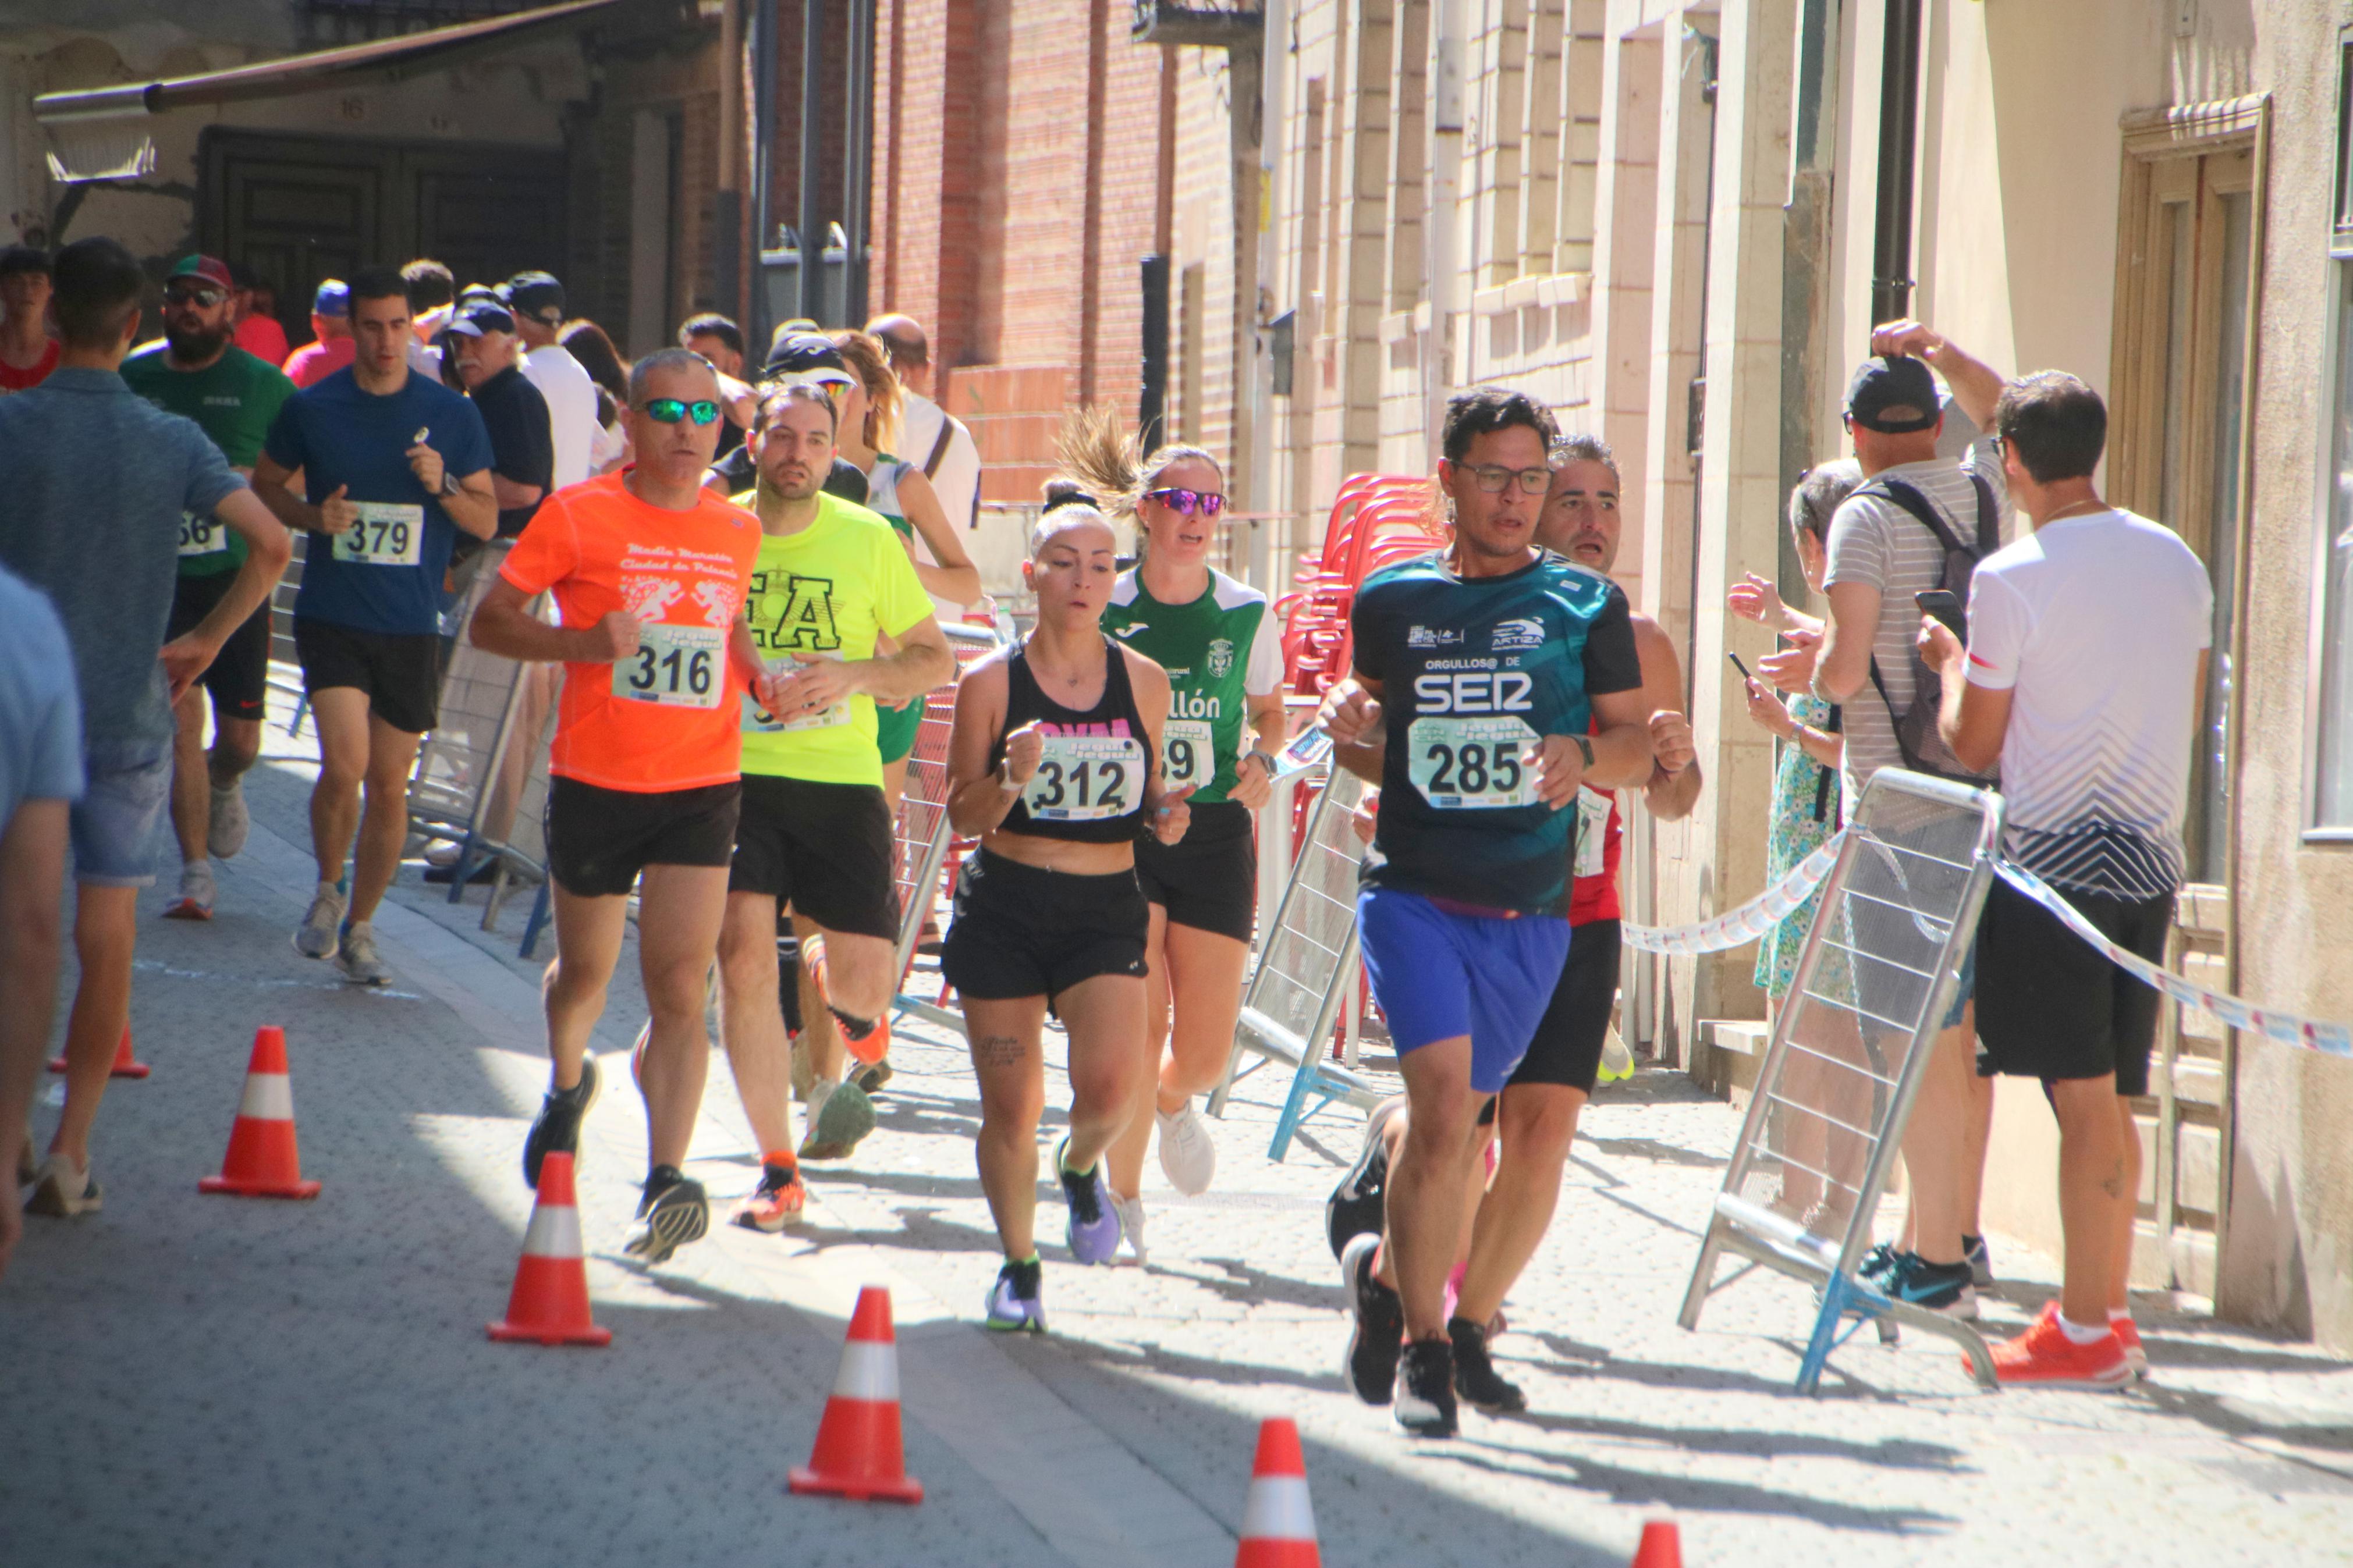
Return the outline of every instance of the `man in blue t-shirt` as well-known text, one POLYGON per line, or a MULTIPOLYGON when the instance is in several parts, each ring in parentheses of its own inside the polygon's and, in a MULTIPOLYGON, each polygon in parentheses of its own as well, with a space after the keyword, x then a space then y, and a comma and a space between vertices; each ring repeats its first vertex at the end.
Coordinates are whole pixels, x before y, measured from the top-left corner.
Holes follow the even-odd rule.
POLYGON ((1445 1314, 1444 1280, 1456 1255, 1482 1108, 1516 1069, 1554 992, 1568 949, 1568 869, 1578 785, 1632 786, 1648 779, 1654 763, 1640 664, 1624 594, 1603 575, 1535 546, 1535 530, 1550 481, 1553 419, 1524 394, 1483 387, 1450 402, 1438 479, 1453 511, 1453 542, 1446 552, 1376 573, 1357 592, 1352 612, 1353 674, 1328 697, 1322 719, 1341 765, 1382 784, 1374 845, 1366 858, 1357 912, 1366 969, 1397 1047, 1411 1116, 1387 1184, 1388 1237, 1358 1237, 1342 1254, 1355 1319, 1347 1361, 1354 1390, 1369 1404, 1394 1402, 1397 1421, 1417 1435, 1451 1436, 1457 1428, 1457 1389, 1486 1409, 1503 1407, 1482 1324, 1445 1314))
POLYGON ((372 915, 396 870, 406 831, 406 785, 421 735, 437 722, 444 583, 458 532, 488 541, 498 528, 490 438, 479 411, 461 395, 409 373, 410 305, 406 282, 396 268, 367 268, 350 279, 350 319, 357 350, 352 364, 288 399, 271 427, 254 473, 254 487, 287 526, 322 538, 307 552, 295 615, 295 642, 321 742, 322 766, 311 805, 319 886, 294 943, 306 957, 333 957, 348 980, 383 985, 392 977, 373 943, 372 915), (341 889, 347 856, 353 860, 348 904, 341 889), (285 487, 299 473, 303 500, 285 487))

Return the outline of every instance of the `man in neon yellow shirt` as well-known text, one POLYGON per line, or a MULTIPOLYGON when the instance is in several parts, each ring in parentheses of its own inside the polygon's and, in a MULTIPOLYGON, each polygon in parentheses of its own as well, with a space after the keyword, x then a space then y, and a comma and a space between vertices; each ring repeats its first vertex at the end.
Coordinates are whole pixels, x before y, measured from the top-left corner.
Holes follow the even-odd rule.
MULTIPOLYGON (((746 1113, 763 1147, 763 1181, 735 1216, 739 1225, 778 1231, 806 1201, 790 1138, 790 1047, 783 1029, 776 943, 779 910, 789 906, 803 934, 803 956, 852 1055, 871 1064, 886 1051, 899 914, 893 872, 893 824, 882 792, 875 702, 903 703, 953 679, 955 661, 904 549, 881 515, 820 490, 834 455, 836 409, 823 387, 786 384, 763 397, 749 442, 760 478, 742 502, 758 513, 764 532, 746 609, 755 640, 779 681, 772 711, 744 700, 742 759, 744 795, 720 948, 723 1039, 746 1113), (881 635, 895 639, 897 651, 876 658, 881 635)), ((818 1063, 805 1154, 841 1154, 873 1124, 860 1091, 842 1083, 839 1052, 818 1063)))

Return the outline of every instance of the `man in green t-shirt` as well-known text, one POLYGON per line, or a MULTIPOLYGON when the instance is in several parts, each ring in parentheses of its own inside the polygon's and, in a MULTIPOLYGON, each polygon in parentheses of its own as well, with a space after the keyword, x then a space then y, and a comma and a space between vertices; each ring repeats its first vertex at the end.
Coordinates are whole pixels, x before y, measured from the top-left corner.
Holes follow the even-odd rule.
MULTIPOLYGON (((207 856, 234 857, 243 846, 250 824, 240 780, 259 756, 271 627, 267 602, 226 642, 217 659, 177 704, 172 816, 183 858, 179 896, 165 913, 176 919, 210 920, 216 889, 207 856), (215 739, 208 753, 205 745, 206 693, 211 698, 215 739)), ((233 344, 233 283, 227 267, 216 258, 193 254, 175 265, 166 280, 164 308, 164 340, 126 357, 121 372, 129 387, 158 406, 195 421, 235 468, 249 478, 269 427, 294 384, 280 371, 233 344)), ((183 514, 179 529, 179 574, 167 636, 175 637, 200 623, 232 584, 247 553, 244 542, 213 515, 183 514)))

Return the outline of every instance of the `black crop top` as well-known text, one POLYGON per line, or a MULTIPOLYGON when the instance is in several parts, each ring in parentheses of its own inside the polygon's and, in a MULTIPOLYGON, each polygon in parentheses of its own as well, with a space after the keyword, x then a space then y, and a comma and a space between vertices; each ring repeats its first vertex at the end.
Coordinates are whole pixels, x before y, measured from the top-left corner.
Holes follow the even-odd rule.
POLYGON ((1008 658, 1008 694, 1004 726, 989 752, 992 770, 1004 763, 1005 735, 1035 720, 1045 733, 1045 752, 1037 771, 999 826, 1002 829, 1037 837, 1083 842, 1121 842, 1137 836, 1150 765, 1149 736, 1135 706, 1123 649, 1106 638, 1107 670, 1103 695, 1094 708, 1080 712, 1064 707, 1044 695, 1028 664, 1026 638, 1008 658))

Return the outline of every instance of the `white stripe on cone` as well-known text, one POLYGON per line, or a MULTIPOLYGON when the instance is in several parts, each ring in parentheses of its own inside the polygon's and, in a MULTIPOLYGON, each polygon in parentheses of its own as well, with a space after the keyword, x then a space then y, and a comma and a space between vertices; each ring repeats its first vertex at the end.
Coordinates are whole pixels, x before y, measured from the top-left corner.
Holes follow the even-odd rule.
POLYGON ((1250 1487, 1240 1540, 1315 1541, 1316 1537, 1307 1480, 1303 1477, 1266 1476, 1254 1479, 1250 1487))
POLYGON ((888 1342, 851 1341, 846 1342, 832 1397, 871 1402, 895 1402, 901 1397, 894 1344, 888 1342))
POLYGON ((525 1256, 579 1260, 584 1255, 578 1209, 573 1205, 554 1206, 540 1204, 533 1211, 522 1248, 525 1256))
POLYGON ((284 1074, 249 1073, 245 1083, 239 1114, 245 1118, 262 1121, 291 1121, 294 1116, 290 1078, 284 1074))

